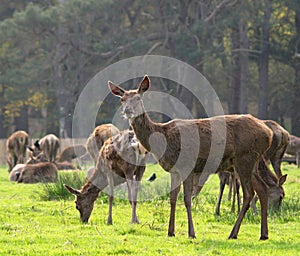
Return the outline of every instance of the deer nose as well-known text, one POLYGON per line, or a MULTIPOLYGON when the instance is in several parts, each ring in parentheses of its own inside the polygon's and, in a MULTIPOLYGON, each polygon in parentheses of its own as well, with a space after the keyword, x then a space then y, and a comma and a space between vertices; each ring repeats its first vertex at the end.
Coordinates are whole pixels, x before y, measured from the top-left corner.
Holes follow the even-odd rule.
POLYGON ((131 114, 132 112, 130 107, 126 106, 124 109, 124 113, 127 114, 131 114))

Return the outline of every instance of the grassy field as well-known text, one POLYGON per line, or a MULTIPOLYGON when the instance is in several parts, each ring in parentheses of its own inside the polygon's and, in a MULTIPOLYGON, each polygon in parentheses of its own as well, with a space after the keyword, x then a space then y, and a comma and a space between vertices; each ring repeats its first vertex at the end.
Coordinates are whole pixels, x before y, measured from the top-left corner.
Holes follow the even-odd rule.
MULTIPOLYGON (((283 172, 288 174, 288 179, 285 185, 286 195, 281 213, 270 213, 269 220, 269 241, 259 241, 260 231, 260 217, 249 210, 242 224, 238 239, 233 241, 227 239, 237 216, 230 213, 230 204, 227 200, 227 188, 222 205, 220 217, 214 216, 214 208, 217 200, 218 190, 218 176, 211 176, 200 195, 193 201, 193 215, 197 239, 188 239, 186 213, 181 194, 178 202, 176 216, 176 237, 171 238, 167 237, 169 210, 169 204, 167 192, 169 184, 169 176, 156 165, 147 167, 143 182, 143 191, 140 196, 141 200, 138 205, 139 225, 130 224, 131 210, 129 203, 124 199, 125 192, 120 188, 117 193, 113 210, 113 225, 106 225, 107 214, 108 210, 107 197, 103 192, 97 201, 90 220, 88 224, 82 224, 79 219, 79 214, 75 208, 72 196, 66 199, 46 200, 50 188, 39 184, 29 185, 9 182, 7 168, 3 166, 0 171, 0 255, 298 255, 300 250, 300 170, 291 165, 284 165, 283 172), (154 172, 158 175, 157 181, 151 183, 145 180, 154 172)), ((60 173, 61 178, 71 174, 60 173)))

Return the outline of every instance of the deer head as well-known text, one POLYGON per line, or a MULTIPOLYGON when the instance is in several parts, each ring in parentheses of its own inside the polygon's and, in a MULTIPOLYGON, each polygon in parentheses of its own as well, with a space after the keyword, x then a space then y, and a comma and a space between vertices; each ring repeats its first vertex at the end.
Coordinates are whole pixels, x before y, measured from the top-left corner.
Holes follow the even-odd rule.
POLYGON ((278 182, 277 186, 271 187, 269 187, 269 209, 271 209, 275 211, 277 211, 279 210, 282 203, 282 201, 285 195, 284 190, 282 186, 285 182, 287 177, 287 175, 282 175, 278 181, 278 182))
POLYGON ((91 200, 91 196, 90 193, 82 193, 82 192, 67 185, 64 185, 67 190, 75 196, 75 202, 76 208, 79 212, 80 214, 80 218, 82 222, 87 223, 89 219, 93 209, 95 200, 91 200))
POLYGON ((114 85, 110 80, 108 83, 110 89, 113 95, 114 95, 121 98, 121 101, 123 109, 124 116, 125 118, 130 120, 144 113, 144 108, 142 100, 143 94, 149 89, 150 85, 150 80, 148 76, 145 76, 139 86, 136 90, 131 90, 127 91, 116 85, 114 85))

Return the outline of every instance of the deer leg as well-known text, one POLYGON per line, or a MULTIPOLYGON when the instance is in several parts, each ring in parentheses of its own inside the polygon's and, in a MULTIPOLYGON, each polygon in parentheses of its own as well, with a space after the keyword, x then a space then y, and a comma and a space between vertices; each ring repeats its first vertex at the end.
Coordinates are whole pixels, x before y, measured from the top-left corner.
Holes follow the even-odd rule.
POLYGON ((181 179, 179 173, 175 172, 171 172, 171 182, 170 201, 171 208, 170 212, 169 225, 168 232, 168 236, 175 236, 175 214, 177 197, 180 190, 181 179))
POLYGON ((300 168, 300 152, 297 152, 296 155, 296 162, 297 168, 300 168))
POLYGON ((260 240, 264 240, 268 239, 268 225, 267 221, 268 209, 268 187, 264 182, 260 176, 255 172, 253 175, 252 180, 253 185, 258 197, 260 201, 261 207, 261 233, 260 240))
POLYGON ((139 221, 138 216, 136 212, 137 200, 138 190, 139 192, 140 187, 140 183, 142 178, 145 171, 145 165, 136 167, 135 175, 135 179, 133 182, 133 195, 132 212, 132 218, 131 223, 137 223, 138 225, 139 221))
POLYGON ((220 179, 220 188, 219 193, 218 200, 215 211, 215 215, 218 215, 219 217, 220 213, 220 207, 223 194, 225 186, 225 184, 224 180, 220 179))
MULTIPOLYGON (((237 159, 238 163, 236 163, 236 170, 239 175, 241 184, 242 185, 243 195, 243 203, 241 211, 239 212, 237 220, 228 238, 229 239, 236 239, 243 219, 250 206, 250 203, 254 195, 254 191, 251 180, 252 174, 256 169, 257 171, 257 163, 251 165, 251 159, 239 158, 241 159, 237 159)), ((252 161, 254 161, 253 158, 252 161)))
POLYGON ((114 185, 113 176, 109 174, 107 178, 108 180, 108 185, 109 189, 108 193, 109 199, 109 208, 107 224, 110 225, 112 225, 112 209, 114 197, 114 185))
POLYGON ((238 209, 238 213, 240 212, 241 204, 241 199, 239 189, 240 191, 240 186, 239 179, 236 177, 235 176, 236 188, 237 201, 238 209))
POLYGON ((254 213, 257 214, 257 210, 256 203, 258 199, 258 197, 256 194, 251 203, 251 207, 252 207, 254 213))
POLYGON ((195 238, 195 234, 193 222, 192 218, 191 203, 192 194, 193 186, 193 173, 192 173, 183 181, 184 195, 184 201, 187 213, 188 221, 188 232, 189 238, 195 238))
POLYGON ((232 200, 231 213, 234 213, 235 212, 235 208, 236 192, 236 180, 235 175, 234 173, 230 173, 231 179, 231 183, 233 196, 232 200))
POLYGON ((136 186, 138 186, 137 182, 134 179, 134 172, 135 168, 133 167, 131 167, 127 168, 133 170, 125 174, 128 188, 128 198, 132 208, 132 214, 131 223, 135 223, 138 224, 139 222, 136 212, 137 196, 137 191, 136 186))

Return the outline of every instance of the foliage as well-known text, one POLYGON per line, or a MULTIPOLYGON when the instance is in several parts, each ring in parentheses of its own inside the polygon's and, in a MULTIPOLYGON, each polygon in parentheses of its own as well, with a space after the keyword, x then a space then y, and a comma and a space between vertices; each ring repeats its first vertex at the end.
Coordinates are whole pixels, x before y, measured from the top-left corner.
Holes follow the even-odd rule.
MULTIPOLYGON (((300 8, 298 1, 273 1, 265 0, 260 2, 227 0, 197 1, 163 1, 151 2, 127 0, 121 2, 108 0, 36 1, 5 0, 0 9, 0 62, 1 66, 0 81, 1 88, 0 101, 0 126, 10 127, 19 125, 13 122, 22 114, 27 113, 24 119, 35 118, 34 113, 46 110, 45 123, 53 124, 53 127, 47 125, 41 133, 56 130, 59 125, 67 130, 67 134, 71 137, 73 111, 78 98, 85 85, 98 71, 119 60, 137 55, 154 54, 169 56, 180 59, 192 65, 207 77, 215 89, 225 108, 225 112, 238 112, 242 110, 233 108, 233 101, 240 100, 253 115, 258 113, 258 97, 261 92, 258 63, 262 53, 263 27, 267 24, 264 15, 267 3, 271 4, 270 26, 269 30, 270 38, 269 43, 270 53, 268 63, 270 76, 265 97, 269 117, 283 123, 292 118, 293 102, 290 97, 295 95, 299 59, 295 54, 300 49, 295 20, 296 11, 300 8), (234 79, 240 75, 246 76, 246 86, 242 88, 241 80, 235 88, 234 79), (241 45, 242 35, 249 41, 241 45), (248 59, 248 64, 240 59, 246 55, 248 59), (238 70, 244 64, 247 68, 243 72, 238 70), (243 35, 241 29, 246 28, 243 35)), ((202 116, 202 112, 194 106, 199 104, 185 95, 180 88, 176 88, 175 95, 181 99, 197 118, 202 116)), ((111 111, 117 108, 116 102, 108 100, 108 104, 98 116, 97 124, 111 121, 111 111)), ((170 81, 164 81, 166 89, 170 81)), ((0 134, 2 138, 8 134, 0 134)))
POLYGON ((40 184, 40 185, 36 193, 42 201, 43 200, 47 201, 56 200, 64 200, 69 199, 75 197, 67 191, 64 186, 64 184, 66 184, 70 186, 75 188, 79 188, 84 184, 85 178, 85 173, 83 172, 79 172, 67 171, 65 172, 59 172, 59 174, 58 179, 56 183, 48 183, 40 184))

